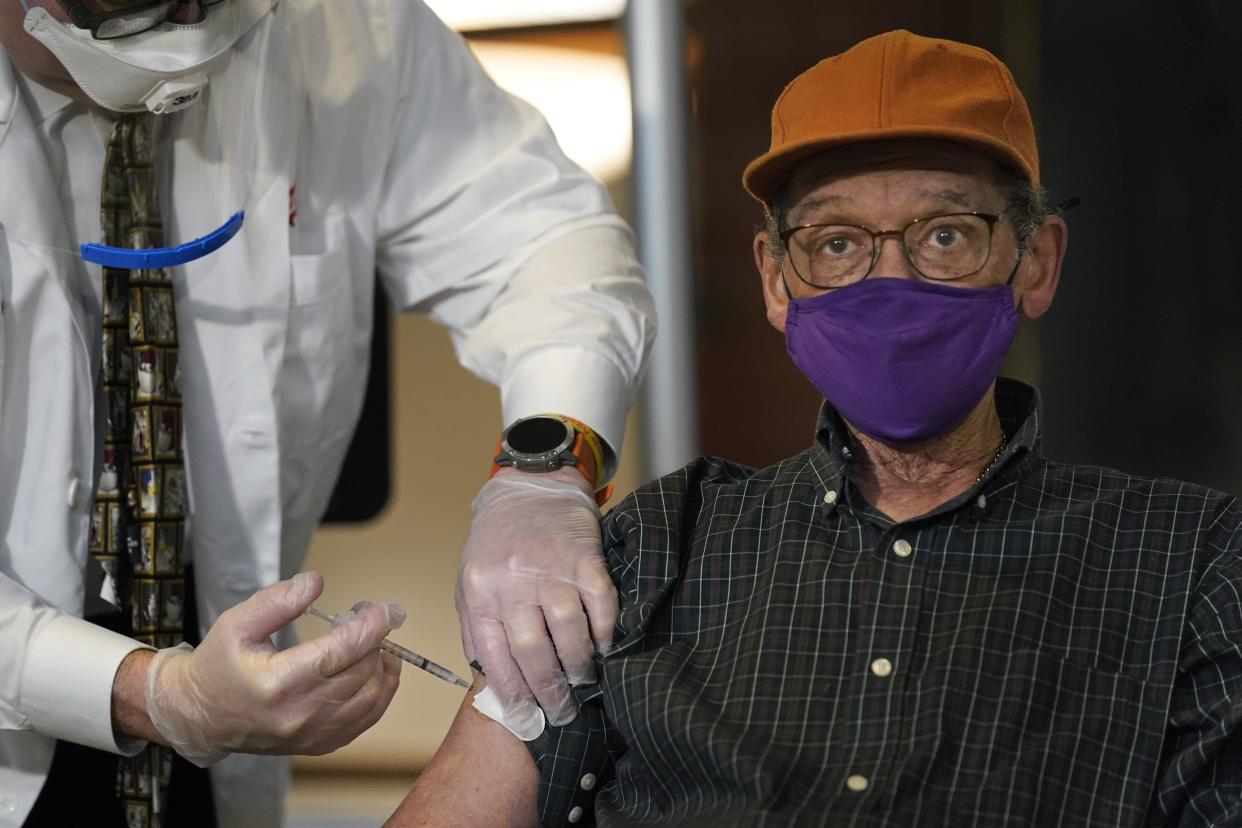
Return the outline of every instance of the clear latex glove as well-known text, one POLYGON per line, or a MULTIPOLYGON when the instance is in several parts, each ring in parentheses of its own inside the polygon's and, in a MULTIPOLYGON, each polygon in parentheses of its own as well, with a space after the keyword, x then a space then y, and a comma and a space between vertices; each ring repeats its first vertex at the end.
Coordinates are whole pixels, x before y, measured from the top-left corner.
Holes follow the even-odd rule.
POLYGON ((234 752, 269 754, 324 754, 348 743, 381 718, 398 686, 400 660, 378 649, 381 641, 405 620, 405 610, 398 604, 358 604, 348 621, 323 635, 278 652, 269 637, 297 617, 323 592, 322 576, 312 571, 275 584, 222 614, 196 650, 185 644, 157 652, 150 664, 146 692, 148 713, 157 730, 178 753, 203 768, 234 752))
POLYGON ((596 681, 592 650, 607 651, 619 613, 618 596, 603 559, 598 507, 584 477, 576 469, 566 468, 547 473, 527 473, 505 468, 484 485, 472 503, 474 518, 462 555, 456 598, 466 658, 480 661, 511 730, 527 732, 539 721, 541 706, 549 722, 561 726, 578 715, 569 686, 596 681))

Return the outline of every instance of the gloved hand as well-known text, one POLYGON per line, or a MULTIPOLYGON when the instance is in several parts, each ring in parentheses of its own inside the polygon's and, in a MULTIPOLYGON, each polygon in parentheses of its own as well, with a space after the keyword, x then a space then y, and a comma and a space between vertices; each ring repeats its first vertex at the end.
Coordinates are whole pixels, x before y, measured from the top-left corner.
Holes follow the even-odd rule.
POLYGON ((279 653, 268 637, 299 616, 323 592, 322 576, 311 571, 272 585, 222 614, 197 649, 185 644, 157 652, 149 667, 146 694, 148 713, 157 730, 178 753, 203 768, 234 752, 269 754, 323 754, 347 744, 381 718, 398 686, 400 660, 378 649, 380 642, 404 621, 406 611, 397 604, 360 605, 349 621, 320 636, 279 653))
POLYGON ((563 468, 549 473, 528 473, 505 468, 484 485, 472 503, 474 518, 461 558, 456 598, 466 658, 479 661, 504 712, 506 726, 517 733, 538 725, 537 701, 553 725, 564 725, 578 715, 568 686, 595 681, 593 648, 607 652, 619 612, 618 597, 603 559, 598 507, 585 478, 574 468, 563 468))

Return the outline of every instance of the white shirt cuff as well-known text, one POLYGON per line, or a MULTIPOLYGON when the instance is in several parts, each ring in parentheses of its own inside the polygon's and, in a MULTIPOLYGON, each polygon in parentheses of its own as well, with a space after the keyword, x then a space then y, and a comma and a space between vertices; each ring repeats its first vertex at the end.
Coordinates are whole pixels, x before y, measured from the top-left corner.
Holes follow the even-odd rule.
POLYGON ((589 425, 611 450, 600 482, 608 480, 615 471, 623 440, 626 416, 631 402, 629 385, 624 374, 606 357, 586 349, 568 347, 540 349, 525 357, 508 372, 501 389, 503 414, 506 425, 524 417, 547 413, 565 415, 589 425))
POLYGON ((38 626, 31 639, 21 683, 21 707, 33 729, 48 736, 118 754, 133 755, 146 746, 143 740, 117 739, 112 728, 112 694, 115 676, 120 664, 129 653, 144 647, 141 643, 71 615, 57 614, 38 626))

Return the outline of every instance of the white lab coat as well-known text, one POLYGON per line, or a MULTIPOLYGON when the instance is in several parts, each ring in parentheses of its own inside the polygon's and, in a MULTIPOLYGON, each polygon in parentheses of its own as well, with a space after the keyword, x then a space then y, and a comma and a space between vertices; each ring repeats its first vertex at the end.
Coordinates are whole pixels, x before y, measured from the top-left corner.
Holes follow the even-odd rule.
MULTIPOLYGON (((331 491, 359 411, 369 350, 375 272, 399 309, 426 312, 450 329, 462 364, 501 387, 505 420, 555 410, 591 423, 614 448, 620 448, 624 419, 654 331, 654 312, 625 228, 597 183, 562 157, 541 117, 494 86, 458 39, 415 0, 285 0, 277 9, 271 37, 313 55, 310 82, 294 105, 255 127, 257 144, 273 161, 275 176, 251 202, 242 233, 214 255, 174 271, 190 497, 189 530, 202 628, 255 590, 297 571, 331 491), (290 189, 295 186, 296 221, 290 225, 290 189)), ((46 777, 56 737, 119 752, 138 749, 112 738, 109 703, 113 674, 134 643, 82 622, 88 522, 100 460, 94 382, 99 363, 98 299, 82 288, 99 274, 63 252, 77 245, 47 153, 5 59, 0 70, 0 828, 21 826, 46 777)), ((172 240, 216 224, 239 207, 214 187, 211 153, 194 144, 192 125, 209 108, 164 116, 177 134, 166 226, 172 240)), ((220 824, 229 828, 280 825, 287 761, 237 754, 212 770, 220 824)), ((209 106, 226 107, 223 79, 209 86, 209 106)))

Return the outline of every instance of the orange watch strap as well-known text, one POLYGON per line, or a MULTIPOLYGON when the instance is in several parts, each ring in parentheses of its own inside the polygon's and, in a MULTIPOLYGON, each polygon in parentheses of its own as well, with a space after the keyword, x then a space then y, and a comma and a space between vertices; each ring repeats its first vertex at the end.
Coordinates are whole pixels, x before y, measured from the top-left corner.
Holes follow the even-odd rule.
POLYGON ((594 491, 594 495, 597 506, 602 507, 612 495, 612 486, 608 485, 595 490, 596 482, 601 472, 598 459, 601 455, 596 451, 590 448, 587 435, 575 427, 576 437, 573 447, 573 451, 578 460, 575 466, 583 475, 594 491), (583 450, 584 446, 592 453, 592 460, 596 462, 595 474, 591 474, 586 467, 583 458, 583 450))
POLYGON ((595 461, 595 479, 591 481, 593 487, 597 486, 604 473, 604 455, 602 442, 594 430, 581 421, 568 417, 560 417, 571 425, 577 432, 583 436, 590 450, 595 461))
POLYGON ((495 458, 499 456, 502 450, 503 433, 497 440, 496 447, 492 454, 492 462, 488 476, 489 480, 497 474, 501 467, 497 462, 495 458))

